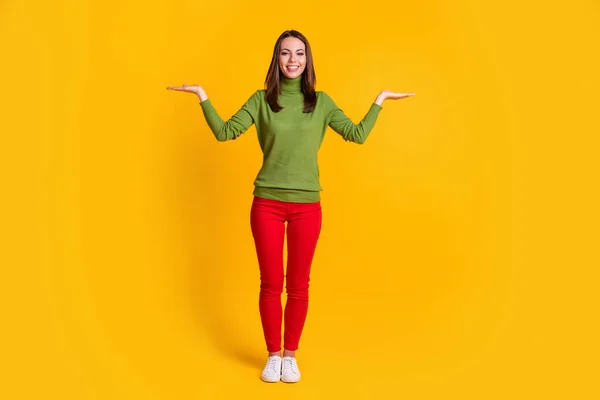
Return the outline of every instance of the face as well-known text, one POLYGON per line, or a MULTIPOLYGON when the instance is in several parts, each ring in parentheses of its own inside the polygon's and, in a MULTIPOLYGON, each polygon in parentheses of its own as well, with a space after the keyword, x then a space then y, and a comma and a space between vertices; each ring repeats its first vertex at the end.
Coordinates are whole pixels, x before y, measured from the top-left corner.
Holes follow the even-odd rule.
POLYGON ((306 56, 305 45, 300 39, 293 37, 287 37, 281 41, 281 48, 279 56, 279 63, 280 69, 285 77, 293 79, 302 75, 306 66, 306 56))

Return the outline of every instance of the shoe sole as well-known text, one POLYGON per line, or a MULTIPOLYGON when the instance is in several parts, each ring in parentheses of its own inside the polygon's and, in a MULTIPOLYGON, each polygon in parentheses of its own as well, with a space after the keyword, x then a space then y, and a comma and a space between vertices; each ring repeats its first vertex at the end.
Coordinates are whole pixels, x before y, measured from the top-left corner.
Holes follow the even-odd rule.
POLYGON ((264 378, 266 377, 261 376, 261 380, 266 383, 275 383, 280 381, 280 378, 278 378, 275 380, 271 380, 264 378))
POLYGON ((300 381, 300 378, 296 379, 297 380, 292 380, 281 378, 281 381, 285 383, 296 383, 300 381))

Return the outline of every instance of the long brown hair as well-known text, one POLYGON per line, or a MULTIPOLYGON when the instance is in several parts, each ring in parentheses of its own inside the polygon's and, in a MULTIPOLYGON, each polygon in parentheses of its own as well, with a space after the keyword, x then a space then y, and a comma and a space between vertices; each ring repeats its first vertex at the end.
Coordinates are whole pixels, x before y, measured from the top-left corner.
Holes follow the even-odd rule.
POLYGON ((268 72, 265 80, 266 96, 266 100, 273 112, 280 112, 283 108, 278 103, 278 97, 280 90, 280 80, 282 73, 279 66, 279 57, 281 49, 281 44, 284 39, 288 37, 294 37, 300 40, 305 44, 306 60, 305 69, 301 75, 302 83, 301 88, 304 99, 304 113, 309 113, 314 110, 316 103, 316 96, 315 89, 316 79, 311 49, 306 37, 299 32, 294 30, 286 30, 280 35, 275 44, 272 58, 268 72))

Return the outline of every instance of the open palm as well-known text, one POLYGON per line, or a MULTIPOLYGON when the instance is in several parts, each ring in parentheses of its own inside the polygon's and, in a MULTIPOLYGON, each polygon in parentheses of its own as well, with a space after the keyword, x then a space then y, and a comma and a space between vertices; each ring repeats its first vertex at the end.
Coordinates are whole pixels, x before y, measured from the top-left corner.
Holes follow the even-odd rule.
POLYGON ((386 90, 384 91, 383 92, 383 96, 384 95, 386 99, 401 99, 409 97, 415 96, 415 93, 409 93, 405 94, 386 90))
POLYGON ((182 91, 192 93, 199 95, 202 89, 199 85, 195 84, 190 85, 184 84, 181 86, 170 86, 166 88, 169 90, 182 91))

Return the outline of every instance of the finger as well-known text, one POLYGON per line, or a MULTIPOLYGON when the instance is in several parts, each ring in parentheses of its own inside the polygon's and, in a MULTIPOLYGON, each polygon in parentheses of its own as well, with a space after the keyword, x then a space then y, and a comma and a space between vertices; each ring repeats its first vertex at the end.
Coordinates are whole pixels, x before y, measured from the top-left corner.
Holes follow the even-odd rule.
POLYGON ((194 90, 189 87, 185 86, 186 87, 167 87, 167 89, 172 90, 181 91, 190 92, 194 92, 194 90))

